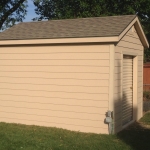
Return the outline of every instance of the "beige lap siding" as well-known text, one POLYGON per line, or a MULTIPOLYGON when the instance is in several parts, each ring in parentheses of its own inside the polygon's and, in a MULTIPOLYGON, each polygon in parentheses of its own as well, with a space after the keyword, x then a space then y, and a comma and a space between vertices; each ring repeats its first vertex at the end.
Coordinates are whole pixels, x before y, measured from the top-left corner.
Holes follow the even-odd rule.
POLYGON ((70 46, 64 46, 55 46, 9 47, 4 47, 0 49, 0 117, 0 121, 28 124, 33 124, 37 125, 58 127, 73 130, 84 132, 108 133, 107 125, 104 124, 105 114, 108 109, 109 61, 109 46, 90 45, 70 46))
POLYGON ((138 89, 140 92, 139 91, 137 96, 138 98, 137 103, 139 104, 137 105, 138 109, 137 119, 141 117, 142 115, 142 110, 138 108, 142 107, 142 94, 141 89, 143 86, 143 80, 142 82, 143 74, 143 68, 142 70, 143 62, 143 47, 141 42, 134 28, 132 33, 132 28, 121 40, 117 45, 115 51, 115 84, 114 93, 115 105, 114 109, 115 115, 114 113, 115 119, 115 130, 116 132, 120 130, 121 130, 121 125, 122 127, 121 120, 122 115, 121 110, 122 112, 121 105, 121 90, 122 78, 121 80, 122 72, 121 68, 122 60, 122 51, 125 51, 131 53, 137 53, 138 55, 138 89))

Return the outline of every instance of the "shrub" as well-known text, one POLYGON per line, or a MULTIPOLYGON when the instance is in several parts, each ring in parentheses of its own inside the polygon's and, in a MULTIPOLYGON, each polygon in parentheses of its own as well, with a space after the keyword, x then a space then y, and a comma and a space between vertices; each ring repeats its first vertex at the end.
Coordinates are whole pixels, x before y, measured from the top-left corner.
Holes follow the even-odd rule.
POLYGON ((150 100, 150 91, 144 91, 143 94, 143 100, 148 101, 146 100, 150 100))

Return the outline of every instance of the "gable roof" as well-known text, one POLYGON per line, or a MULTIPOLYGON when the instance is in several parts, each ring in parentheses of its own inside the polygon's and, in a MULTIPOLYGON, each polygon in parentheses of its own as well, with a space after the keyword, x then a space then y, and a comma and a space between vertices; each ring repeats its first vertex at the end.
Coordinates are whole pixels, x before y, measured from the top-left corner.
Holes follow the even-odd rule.
POLYGON ((99 37, 115 37, 120 36, 123 32, 131 23, 136 17, 137 19, 136 15, 125 15, 123 16, 114 16, 102 17, 86 18, 72 19, 56 20, 46 21, 32 22, 28 22, 20 23, 1 33, 0 34, 0 41, 5 40, 20 40, 41 39, 52 39, 73 38, 78 38, 99 37))
POLYGON ((86 37, 105 37, 116 36, 120 34, 131 22, 136 16, 135 15, 131 15, 129 16, 122 16, 104 17, 86 18, 74 19, 54 20, 48 21, 30 22, 24 23, 20 23, 7 30, 0 34, 0 39, 43 39, 48 38, 46 39, 53 38, 65 38, 86 37))

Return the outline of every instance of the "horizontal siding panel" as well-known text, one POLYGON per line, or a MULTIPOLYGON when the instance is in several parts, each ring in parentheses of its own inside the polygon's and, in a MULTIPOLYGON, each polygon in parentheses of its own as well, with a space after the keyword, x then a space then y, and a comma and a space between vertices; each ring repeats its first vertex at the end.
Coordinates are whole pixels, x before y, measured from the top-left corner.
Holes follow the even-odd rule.
POLYGON ((138 79, 139 82, 142 82, 143 81, 143 77, 141 76, 139 76, 138 79))
MULTIPOLYGON (((116 109, 116 107, 120 107, 121 105, 121 99, 115 99, 114 102, 114 109, 116 109)), ((119 94, 120 94, 120 93, 119 92, 119 94)))
POLYGON ((104 124, 104 122, 97 120, 99 121, 84 120, 74 119, 64 118, 66 119, 62 118, 52 117, 44 116, 40 117, 42 116, 31 115, 23 114, 11 113, 7 113, 1 112, 0 114, 0 118, 4 116, 6 117, 4 118, 13 118, 20 119, 37 121, 46 122, 58 124, 65 124, 78 126, 97 127, 107 128, 106 124, 104 124))
POLYGON ((143 115, 143 109, 142 105, 139 105, 138 108, 139 112, 138 115, 138 119, 140 119, 143 115))
POLYGON ((144 61, 140 60, 138 61, 138 65, 143 66, 143 62, 144 61))
POLYGON ((108 100, 108 94, 95 94, 79 93, 75 93, 59 92, 60 91, 54 92, 43 92, 45 91, 41 92, 33 91, 22 90, 6 89, 1 89, 0 91, 0 95, 6 95, 23 96, 36 97, 40 97, 55 98, 65 98, 63 99, 67 98, 70 99, 68 98, 73 99, 80 99, 95 100, 108 100))
POLYGON ((138 55, 142 55, 143 51, 143 49, 139 49, 141 48, 137 49, 125 46, 128 44, 126 42, 126 45, 122 46, 124 45, 120 46, 117 45, 116 47, 115 50, 116 53, 121 53, 123 51, 132 51, 133 53, 137 53, 138 55))
POLYGON ((142 72, 143 68, 143 66, 139 65, 138 67, 138 71, 141 72, 142 72))
POLYGON ((138 92, 141 92, 143 89, 143 87, 138 87, 138 92))
MULTIPOLYGON (((48 104, 50 105, 45 104, 41 104, 37 103, 36 104, 32 103, 20 102, 12 102, 12 103, 9 101, 1 101, 2 103, 1 105, 0 103, 1 109, 0 111, 5 112, 12 112, 19 113, 39 115, 39 117, 41 113, 41 116, 55 116, 59 117, 58 112, 61 113, 61 112, 66 114, 67 112, 73 114, 71 115, 76 114, 76 117, 78 113, 78 118, 81 118, 82 120, 82 116, 79 115, 82 114, 90 114, 94 116, 94 114, 96 114, 95 116, 99 115, 99 116, 103 115, 105 118, 105 113, 107 112, 107 108, 102 107, 102 108, 99 109, 98 107, 86 107, 76 106, 60 105, 56 105, 48 104), (54 114, 56 115, 53 115, 54 114)), ((73 118, 74 117, 67 114, 71 117, 69 118, 73 118)), ((95 118, 91 118, 91 120, 93 119, 95 118)), ((99 117, 98 121, 100 119, 99 117)), ((90 115, 89 116, 90 118, 90 115)))
POLYGON ((122 58, 122 56, 120 52, 119 53, 115 53, 115 60, 121 60, 122 58))
POLYGON ((135 44, 143 46, 142 45, 142 44, 140 40, 138 40, 140 39, 136 37, 132 37, 128 35, 127 35, 123 37, 122 40, 123 41, 129 42, 128 41, 135 44))
POLYGON ((109 53, 109 45, 103 46, 105 45, 81 45, 83 46, 79 45, 75 44, 76 45, 68 46, 62 46, 64 45, 58 46, 59 45, 55 46, 29 46, 31 47, 27 46, 19 47, 20 46, 16 47, 5 47, 1 48, 0 53, 3 54, 3 53, 6 54, 8 53, 9 54, 23 53, 24 54, 32 54, 37 53, 35 54, 40 54, 47 53, 45 54, 60 53, 87 53, 85 52, 92 53, 90 52, 94 53, 97 52, 104 53, 102 52, 107 53, 109 53))
POLYGON ((114 87, 114 92, 115 94, 120 93, 121 93, 121 87, 117 86, 119 87, 114 87))
POLYGON ((120 67, 121 65, 121 60, 117 60, 113 61, 115 62, 115 67, 120 67))
POLYGON ((1 77, 0 79, 0 83, 4 83, 17 84, 27 84, 42 85, 52 85, 73 86, 96 86, 94 87, 99 86, 108 86, 109 83, 108 80, 87 80, 89 81, 85 80, 78 80, 78 83, 77 80, 67 79, 37 79, 39 80, 33 78, 29 79, 31 78, 15 78, 1 77))
POLYGON ((120 66, 116 67, 115 68, 115 72, 113 73, 118 74, 122 72, 122 67, 120 66))
POLYGON ((37 53, 29 54, 25 54, 19 53, 21 54, 13 54, 15 55, 9 54, 1 54, 0 56, 0 60, 8 60, 6 59, 13 60, 47 60, 45 59, 51 60, 49 59, 56 60, 61 60, 74 59, 72 60, 77 59, 81 60, 84 59, 109 59, 109 53, 65 53, 65 54, 63 53, 59 54, 61 53, 45 54, 35 54, 37 53))
POLYGON ((132 33, 134 32, 131 33, 129 32, 125 35, 128 36, 132 37, 138 39, 139 39, 139 35, 138 37, 137 33, 132 33))
POLYGON ((119 87, 121 86, 121 80, 115 80, 114 84, 115 88, 116 86, 119 87))
POLYGON ((78 131, 79 133, 79 131, 82 132, 86 132, 99 133, 108 134, 108 130, 107 127, 106 129, 107 125, 104 126, 106 126, 105 128, 97 127, 99 128, 95 127, 79 126, 75 126, 74 124, 74 127, 71 123, 71 125, 67 124, 56 123, 48 122, 36 121, 28 119, 27 120, 23 119, 24 118, 18 119, 13 117, 5 118, 7 117, 2 117, 0 118, 1 122, 16 123, 31 125, 47 126, 49 127, 49 126, 53 127, 62 128, 70 130, 78 131))
POLYGON ((121 93, 117 93, 113 95, 115 96, 114 97, 115 101, 120 100, 121 100, 121 93))
POLYGON ((143 55, 139 55, 138 57, 138 61, 143 61, 143 55))
POLYGON ((130 68, 132 66, 131 62, 133 61, 123 61, 125 65, 129 65, 127 66, 123 66, 124 67, 128 67, 129 66, 130 68))
POLYGON ((99 133, 108 133, 108 125, 104 124, 105 114, 108 109, 108 100, 109 96, 108 92, 109 78, 109 60, 110 56, 109 51, 109 46, 90 45, 86 46, 64 46, 60 46, 16 47, 1 48, 0 53, 0 85, 1 83, 0 92, 0 118, 6 122, 13 121, 17 123, 30 124, 59 127, 74 130, 76 129, 89 132, 96 131, 99 133), (101 132, 102 128, 105 130, 101 132))
POLYGON ((29 71, 23 72, 2 72, 1 70, 0 75, 0 77, 15 78, 27 78, 31 79, 34 78, 51 79, 71 79, 80 80, 78 79, 85 80, 89 80, 93 79, 91 80, 104 79, 109 79, 109 74, 97 73, 83 73, 75 72, 71 73, 73 72, 68 73, 60 72, 56 73, 51 72, 47 73, 49 72, 27 72, 29 71))
POLYGON ((139 87, 143 86, 143 82, 141 81, 138 82, 138 87, 139 87))
POLYGON ((114 81, 117 80, 121 80, 121 73, 115 73, 114 77, 114 81))
MULTIPOLYGON (((142 102, 143 102, 143 97, 144 96, 138 98, 138 104, 142 102)), ((139 108, 142 109, 143 109, 143 107, 139 108)), ((143 113, 143 110, 140 112, 143 113)))
POLYGON ((119 106, 115 107, 114 113, 115 115, 122 114, 122 109, 121 105, 117 105, 119 106))
MULTIPOLYGON (((143 76, 142 71, 140 65, 140 63, 142 67, 143 61, 143 46, 141 45, 141 41, 140 41, 138 36, 137 33, 134 33, 130 35, 127 32, 127 35, 123 37, 123 38, 118 44, 115 49, 115 58, 117 58, 117 60, 115 60, 115 72, 118 72, 118 76, 115 76, 114 81, 115 82, 117 81, 119 83, 118 79, 121 79, 122 81, 121 77, 122 73, 118 67, 122 65, 122 59, 121 61, 122 56, 122 52, 125 51, 131 53, 139 54, 138 55, 138 87, 139 87, 142 88, 143 88, 143 84, 142 87, 139 86, 140 83, 141 85, 141 77, 139 76, 143 76), (121 72, 121 75, 119 73, 121 72), (120 60, 119 58, 120 56, 120 60)), ((121 102, 125 100, 127 97, 130 102, 124 103, 124 107, 125 105, 127 109, 129 104, 131 106, 132 106, 132 93, 127 96, 127 94, 125 94, 125 90, 127 93, 131 91, 130 87, 133 85, 126 82, 124 82, 120 81, 120 83, 124 84, 122 94, 126 95, 125 96, 125 98, 121 100, 121 99, 119 95, 121 95, 121 88, 120 90, 119 85, 115 87, 114 91, 115 97, 115 103, 116 107, 114 108, 116 113, 115 112, 115 116, 117 119, 115 123, 115 127, 117 130, 118 126, 121 130, 122 122, 122 111, 121 102), (118 93, 118 97, 117 95, 118 93)), ((130 76, 128 76, 130 72, 131 68, 131 65, 127 64, 130 62, 126 63, 125 64, 129 66, 127 68, 123 67, 125 77, 122 79, 129 80, 130 76)), ((142 94, 139 89, 138 92, 138 98, 137 102, 140 98, 142 94)), ((132 114, 132 112, 129 112, 129 114, 132 114)), ((114 84, 118 85, 117 84, 117 83, 114 84)), ((132 110, 131 108, 129 109, 132 110)))
MULTIPOLYGON (((0 113, 3 112, 5 113, 24 114, 28 115, 30 118, 30 115, 32 115, 44 117, 50 117, 65 118, 63 119, 67 118, 70 119, 87 120, 96 121, 101 120, 101 121, 105 118, 105 114, 100 114, 84 113, 68 112, 60 111, 44 110, 24 108, 11 107, 5 108, 7 107, 2 107, 2 110, 1 108, 0 113)), ((11 117, 11 114, 10 115, 11 117)))
POLYGON ((35 91, 39 92, 46 91, 48 92, 63 91, 75 93, 108 93, 108 87, 85 87, 81 86, 81 87, 74 86, 68 87, 70 86, 64 86, 48 85, 41 85, 39 86, 35 85, 31 85, 27 84, 23 86, 19 84, 13 84, 1 83, 0 89, 16 89, 16 90, 18 89, 23 90, 25 89, 31 91, 35 91))
POLYGON ((4 101, 5 103, 5 101, 9 103, 13 102, 15 103, 24 102, 28 103, 29 106, 31 104, 29 103, 34 103, 36 106, 36 103, 40 104, 55 105, 62 105, 75 106, 92 107, 99 107, 97 108, 102 107, 108 107, 108 100, 101 100, 101 98, 98 100, 79 99, 75 99, 67 98, 69 99, 61 98, 53 98, 37 97, 21 96, 17 96, 11 95, 7 94, 9 95, 1 95, 0 98, 0 102, 4 103, 2 102, 4 101))
POLYGON ((0 66, 44 66, 42 67, 47 66, 51 67, 60 66, 80 66, 78 67, 85 66, 109 66, 109 60, 33 60, 35 61, 31 60, 18 60, 20 61, 12 60, 0 60, 0 66))
POLYGON ((136 43, 130 43, 127 41, 120 41, 117 45, 117 47, 122 47, 129 48, 133 50, 133 49, 138 50, 143 50, 143 46, 135 44, 136 43))
POLYGON ((44 72, 87 72, 96 73, 94 72, 99 73, 109 73, 109 67, 90 67, 82 66, 84 67, 74 66, 57 66, 53 67, 47 66, 42 67, 40 66, 17 66, 13 67, 9 66, 0 66, 0 71, 11 71, 9 72, 13 71, 11 72, 16 71, 20 72, 23 71, 27 71, 32 72, 36 71, 41 72, 39 71, 44 72))
POLYGON ((16 102, 18 103, 14 102, 7 101, 5 102, 6 101, 1 101, 0 107, 1 107, 0 111, 3 111, 1 110, 8 112, 9 108, 12 112, 13 109, 15 111, 16 108, 21 108, 19 109, 23 108, 21 109, 25 108, 24 109, 27 113, 28 111, 38 113, 39 110, 43 111, 43 112, 42 116, 43 114, 47 115, 50 114, 54 111, 58 111, 69 112, 67 113, 72 112, 79 113, 96 114, 104 114, 106 113, 108 108, 104 107, 86 107, 88 106, 84 107, 76 105, 75 106, 63 105, 56 105, 48 104, 50 105, 37 103, 36 104, 34 103, 29 103, 31 104, 24 102, 16 102), (26 109, 30 109, 31 110, 26 110, 26 109))
POLYGON ((132 61, 130 60, 124 60, 126 61, 122 61, 124 62, 124 66, 122 67, 131 67, 132 65, 132 61), (130 66, 125 66, 125 65, 129 65, 130 66))
POLYGON ((123 55, 123 61, 124 63, 128 63, 128 65, 132 65, 129 63, 132 62, 133 56, 127 55, 123 55))
POLYGON ((143 92, 139 92, 138 95, 138 102, 141 101, 141 97, 143 100, 143 92))
MULTIPOLYGON (((121 121, 122 117, 122 113, 120 111, 119 113, 115 113, 114 118, 114 122, 116 122, 116 123, 121 121)), ((114 109, 118 109, 116 108, 121 107, 121 105, 119 105, 114 109)))

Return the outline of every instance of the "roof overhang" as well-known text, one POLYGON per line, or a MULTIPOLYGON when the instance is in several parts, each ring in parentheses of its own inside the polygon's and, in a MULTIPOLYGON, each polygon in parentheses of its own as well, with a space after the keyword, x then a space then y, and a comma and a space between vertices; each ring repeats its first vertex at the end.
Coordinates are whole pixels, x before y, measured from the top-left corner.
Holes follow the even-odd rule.
POLYGON ((34 44, 64 44, 71 43, 69 44, 74 43, 99 43, 103 42, 101 43, 108 42, 117 42, 118 40, 118 36, 113 36, 115 37, 98 37, 82 38, 70 38, 54 39, 39 39, 23 40, 6 40, 0 41, 0 45, 27 45, 25 44, 29 45, 27 44, 31 45, 30 44, 36 45, 34 44))
POLYGON ((36 39, 18 40, 4 40, 0 41, 0 46, 20 45, 35 45, 40 44, 38 45, 45 44, 65 44, 70 43, 68 44, 75 43, 73 44, 82 43, 116 43, 120 41, 123 37, 130 29, 133 25, 134 25, 137 32, 142 43, 145 48, 148 48, 149 46, 149 44, 145 35, 142 28, 138 18, 137 16, 124 30, 119 36, 107 37, 94 37, 74 38, 70 38, 52 39, 36 39))

